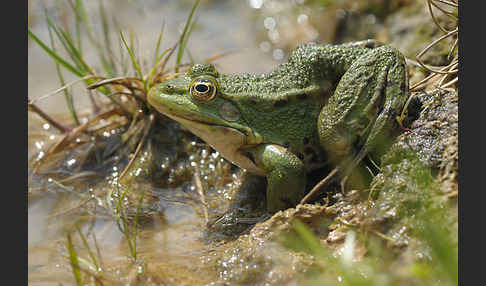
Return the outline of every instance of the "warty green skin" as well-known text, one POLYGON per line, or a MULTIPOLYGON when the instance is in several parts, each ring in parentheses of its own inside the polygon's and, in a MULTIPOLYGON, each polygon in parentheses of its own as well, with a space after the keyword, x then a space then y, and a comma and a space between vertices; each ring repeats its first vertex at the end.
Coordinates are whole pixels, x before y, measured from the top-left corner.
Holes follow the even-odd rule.
POLYGON ((267 177, 267 210, 273 212, 297 205, 306 192, 306 173, 327 163, 337 166, 351 166, 349 170, 355 167, 364 156, 380 153, 387 142, 397 134, 398 126, 396 116, 400 114, 408 96, 408 82, 404 57, 396 49, 369 40, 338 45, 323 45, 309 44, 300 46, 291 53, 287 62, 279 65, 270 73, 258 75, 249 74, 231 75, 221 74, 210 64, 196 64, 184 75, 167 81, 151 89, 148 95, 148 101, 155 109, 181 123, 192 132, 204 140, 231 162, 256 174, 267 177), (204 101, 194 98, 189 90, 194 80, 201 78, 209 79, 216 84, 217 93, 210 101, 204 101))

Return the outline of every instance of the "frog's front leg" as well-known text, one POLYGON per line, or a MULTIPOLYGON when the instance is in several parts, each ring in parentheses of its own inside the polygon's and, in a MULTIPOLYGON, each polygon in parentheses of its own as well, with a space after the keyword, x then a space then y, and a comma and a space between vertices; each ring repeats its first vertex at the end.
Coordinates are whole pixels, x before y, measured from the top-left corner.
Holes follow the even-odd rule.
POLYGON ((345 168, 345 176, 353 168, 357 166, 360 160, 366 155, 370 154, 374 160, 378 160, 388 147, 399 130, 396 117, 401 111, 407 99, 408 93, 408 81, 404 57, 395 49, 388 46, 383 46, 371 50, 354 61, 342 77, 333 95, 326 106, 322 109, 318 119, 318 126, 321 145, 327 151, 330 158, 335 164, 345 168))
POLYGON ((263 144, 249 150, 253 155, 256 163, 264 169, 267 180, 267 189, 266 193, 267 205, 267 210, 272 213, 281 210, 297 205, 302 197, 304 196, 306 184, 306 175, 303 162, 294 154, 290 152, 285 148, 279 145, 273 144, 263 144))

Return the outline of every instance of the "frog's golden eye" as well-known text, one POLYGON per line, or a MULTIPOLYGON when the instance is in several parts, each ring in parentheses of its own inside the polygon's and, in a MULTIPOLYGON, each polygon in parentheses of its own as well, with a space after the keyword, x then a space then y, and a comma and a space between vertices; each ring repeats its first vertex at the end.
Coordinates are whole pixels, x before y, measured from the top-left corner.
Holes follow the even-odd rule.
POLYGON ((205 78, 199 78, 194 81, 191 85, 190 89, 190 93, 193 98, 197 100, 204 101, 208 101, 212 99, 216 94, 217 90, 216 85, 212 80, 205 78))

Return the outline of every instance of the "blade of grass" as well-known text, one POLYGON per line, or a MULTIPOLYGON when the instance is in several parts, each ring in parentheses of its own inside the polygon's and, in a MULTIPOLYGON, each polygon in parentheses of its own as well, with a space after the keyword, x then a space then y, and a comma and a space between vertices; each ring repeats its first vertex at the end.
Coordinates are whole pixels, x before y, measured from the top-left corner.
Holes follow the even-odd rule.
POLYGON ((83 77, 84 76, 83 72, 82 72, 74 67, 59 56, 51 49, 45 44, 28 28, 28 34, 36 43, 58 63, 71 72, 79 77, 83 77))
POLYGON ((159 71, 156 77, 161 76, 164 74, 164 70, 167 63, 170 58, 171 57, 178 46, 179 45, 179 41, 178 41, 171 47, 169 53, 165 56, 164 60, 160 62, 159 66, 157 68, 159 71))
MULTIPOLYGON (((50 19, 48 11, 44 3, 42 1, 42 5, 46 22, 48 25, 49 34, 51 39, 51 46, 56 53, 57 55, 57 52, 53 43, 51 30, 53 30, 66 51, 70 54, 71 52, 67 44, 63 39, 58 29, 54 24, 53 26, 51 19, 50 19)), ((74 57, 74 59, 71 55, 71 59, 75 62, 74 63, 79 70, 83 70, 81 63, 76 59, 78 58, 74 57)), ((65 21, 62 22, 65 23, 65 21)))
MULTIPOLYGON (((159 34, 156 46, 154 57, 154 62, 158 62, 159 57, 160 59, 159 54, 160 44, 162 40, 164 31, 165 29, 165 20, 162 24, 160 33, 159 34)), ((156 66, 156 65, 157 64, 153 65, 156 66)))
MULTIPOLYGON (((80 21, 76 20, 75 23, 75 28, 76 40, 78 52, 79 50, 82 56, 82 47, 81 30, 81 25, 80 21)), ((77 5, 77 4, 78 3, 74 4, 77 5)))
POLYGON ((124 45, 130 56, 132 63, 132 64, 136 71, 139 78, 143 79, 143 75, 142 74, 139 66, 132 50, 128 45, 123 34, 124 33, 120 31, 120 35, 124 45))
POLYGON ((137 209, 135 217, 133 235, 133 243, 134 247, 132 250, 132 257, 133 257, 135 261, 137 257, 136 246, 137 234, 138 224, 138 220, 140 213, 141 207, 145 193, 145 189, 143 189, 138 202, 137 209))
POLYGON ((200 0, 196 0, 194 3, 184 27, 183 32, 179 40, 180 43, 177 55, 176 62, 176 67, 175 72, 177 73, 178 71, 178 67, 181 62, 185 47, 185 42, 186 44, 187 39, 186 35, 189 27, 190 27, 192 20, 193 15, 196 9, 199 4, 200 0))
MULTIPOLYGON (((120 37, 118 37, 118 43, 120 59, 118 63, 119 66, 121 66, 121 73, 122 75, 126 75, 128 70, 128 61, 125 60, 125 51, 124 46, 120 37)), ((124 29, 123 28, 119 22, 117 21, 116 17, 113 16, 112 21, 116 30, 118 31, 122 31, 124 29)))
POLYGON ((188 49, 186 49, 186 44, 190 36, 191 35, 197 21, 197 17, 191 24, 183 43, 184 47, 185 50, 189 58, 190 63, 192 64, 194 63, 194 59, 192 55, 188 49))
POLYGON ((104 43, 103 47, 105 48, 107 54, 108 60, 104 60, 103 63, 105 70, 110 77, 114 77, 114 75, 116 72, 116 68, 114 64, 112 49, 112 45, 111 45, 109 25, 107 19, 105 11, 103 4, 103 1, 100 1, 99 7, 101 20, 102 22, 102 27, 104 39, 104 43))
POLYGON ((320 257, 322 258, 326 258, 328 257, 327 253, 325 253, 324 249, 321 245, 319 240, 316 237, 309 229, 305 224, 298 220, 295 220, 294 225, 294 229, 302 240, 312 253, 316 254, 320 257))
POLYGON ((84 70, 91 74, 94 74, 93 70, 90 67, 84 60, 82 57, 82 53, 76 48, 72 40, 72 36, 64 31, 60 30, 61 35, 63 39, 66 43, 69 48, 70 55, 73 59, 74 60, 75 59, 80 62, 80 64, 84 70))
POLYGON ((120 207, 119 212, 118 210, 119 215, 116 220, 117 225, 120 231, 121 232, 122 232, 126 239, 129 249, 131 255, 133 255, 133 247, 130 234, 129 231, 128 224, 128 220, 124 211, 123 207, 120 207), (120 225, 120 221, 121 219, 121 223, 120 225))
POLYGON ((82 232, 78 224, 75 224, 75 226, 79 236, 80 236, 83 243, 83 244, 87 250, 90 257, 92 261, 95 266, 95 271, 99 271, 98 270, 100 267, 95 255, 89 246, 88 242, 87 242, 86 238, 82 232))
POLYGON ((77 22, 81 22, 86 30, 88 38, 95 46, 99 46, 99 45, 93 35, 93 31, 90 26, 89 23, 87 14, 82 0, 75 0, 75 1, 74 5, 71 0, 69 3, 74 12, 75 15, 77 19, 77 22))
POLYGON ((106 58, 104 52, 103 46, 97 40, 94 35, 94 32, 91 24, 90 26, 88 15, 83 4, 82 0, 77 0, 74 4, 69 0, 70 5, 74 12, 76 16, 76 22, 82 23, 87 33, 88 38, 94 46, 98 52, 98 55, 105 71, 108 75, 113 76, 113 70, 110 66, 109 62, 106 58))
POLYGON ((70 38, 67 34, 56 27, 52 22, 48 16, 46 11, 46 20, 48 24, 49 27, 53 30, 71 59, 75 64, 78 69, 85 74, 89 71, 91 71, 91 70, 84 61, 79 53, 79 51, 74 47, 72 43, 69 39, 70 38))
MULTIPOLYGON (((88 72, 78 69, 73 66, 62 58, 37 37, 29 28, 28 31, 28 35, 48 54, 57 62, 62 66, 77 76, 81 78, 88 72)), ((115 104, 124 110, 127 114, 131 114, 128 112, 126 112, 126 108, 119 102, 111 96, 110 97, 111 92, 108 88, 104 86, 100 86, 97 90, 101 92, 111 100, 115 104)), ((95 80, 92 78, 88 78, 83 81, 88 85, 95 83, 95 80)))
POLYGON ((169 48, 163 52, 155 62, 150 73, 149 73, 145 82, 145 89, 148 90, 151 88, 152 84, 153 77, 158 68, 159 64, 163 58, 171 49, 169 48))
POLYGON ((79 263, 77 252, 75 251, 74 246, 72 240, 71 233, 67 233, 67 244, 66 246, 68 250, 69 254, 69 258, 73 274, 75 278, 77 286, 78 285, 79 286, 83 285, 79 263))
MULTIPOLYGON (((79 126, 80 122, 75 109, 72 95, 67 91, 69 90, 65 89, 63 91, 65 98, 67 106, 74 120, 76 125, 79 126)), ((58 62, 56 62, 56 71, 60 81, 62 87, 66 85, 60 66, 58 62)), ((48 30, 50 38, 51 44, 51 46, 54 52, 57 52, 55 46, 52 34, 51 28, 52 27, 48 26, 48 30)))
POLYGON ((102 269, 104 268, 103 263, 101 252, 97 241, 96 236, 94 232, 92 232, 93 241, 95 246, 98 259, 100 267, 100 269, 102 269))

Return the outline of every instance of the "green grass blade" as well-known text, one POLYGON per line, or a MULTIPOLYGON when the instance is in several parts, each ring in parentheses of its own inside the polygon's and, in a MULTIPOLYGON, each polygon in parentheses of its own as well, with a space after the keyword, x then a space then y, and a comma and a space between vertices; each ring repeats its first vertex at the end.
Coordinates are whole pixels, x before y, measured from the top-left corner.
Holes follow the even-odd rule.
POLYGON ((75 226, 79 236, 80 236, 83 243, 83 244, 87 250, 90 257, 92 261, 95 266, 95 271, 98 271, 99 267, 99 264, 97 260, 95 255, 89 246, 89 245, 86 238, 79 227, 78 223, 77 225, 76 223, 75 226))
POLYGON ((157 61, 159 57, 159 54, 160 44, 162 40, 164 31, 165 29, 165 22, 163 22, 162 25, 161 30, 159 34, 156 46, 154 57, 154 62, 158 62, 157 61))
MULTIPOLYGON (((67 91, 69 90, 65 89, 63 91, 68 109, 70 112, 74 120, 76 125, 79 126, 80 122, 75 109, 72 95, 67 91)), ((66 85, 59 63, 56 62, 56 70, 61 86, 65 86, 66 85)), ((50 26, 48 26, 48 30, 51 43, 51 46, 54 52, 57 52, 55 47, 54 40, 52 35, 52 31, 50 26)))
POLYGON ((194 59, 192 55, 188 49, 186 49, 186 43, 192 33, 193 30, 197 21, 197 19, 195 19, 191 24, 191 25, 188 31, 183 44, 184 45, 184 49, 189 58, 189 60, 191 64, 194 63, 194 59))
POLYGON ((328 256, 320 243, 319 239, 313 234, 305 224, 298 220, 295 220, 294 225, 294 229, 297 233, 302 241, 305 245, 310 251, 312 253, 316 254, 322 258, 328 256))
POLYGON ((83 72, 78 69, 77 69, 63 59, 59 56, 51 49, 45 44, 28 28, 28 34, 39 46, 57 62, 62 66, 71 72, 79 77, 83 77, 84 76, 83 72))
POLYGON ((136 260, 137 255, 136 248, 137 233, 138 225, 138 221, 140 213, 141 207, 145 193, 145 189, 143 189, 138 203, 137 208, 134 224, 133 237, 133 246, 134 246, 132 255, 135 260, 136 260))
POLYGON ((78 68, 86 72, 84 73, 94 74, 94 73, 90 66, 86 63, 82 57, 82 53, 76 48, 72 39, 71 35, 66 32, 55 27, 49 19, 48 22, 49 26, 53 29, 61 42, 64 46, 69 55, 73 61, 74 62, 75 62, 78 67, 78 68))
POLYGON ((141 79, 143 79, 143 75, 142 74, 139 66, 137 62, 134 54, 132 50, 128 45, 126 41, 124 35, 123 37, 123 32, 120 31, 120 35, 124 45, 130 56, 132 63, 133 67, 134 67, 137 73, 137 76, 141 79))
POLYGON ((76 16, 78 22, 81 22, 85 28, 87 33, 88 38, 96 47, 100 46, 96 40, 93 35, 94 34, 89 23, 88 17, 82 0, 75 0, 75 1, 74 5, 71 5, 72 8, 76 16))
MULTIPOLYGON (((105 70, 109 77, 113 77, 116 73, 116 68, 114 63, 112 49, 112 45, 110 37, 110 27, 108 23, 107 18, 103 4, 103 1, 100 1, 99 7, 103 33, 104 38, 104 42, 103 46, 105 49, 108 60, 103 55, 102 57, 105 70)), ((103 52, 100 51, 101 54, 104 55, 103 52)))
MULTIPOLYGON (((73 45, 72 37, 65 33, 61 33, 52 23, 48 17, 46 17, 49 25, 56 34, 73 61, 75 62, 76 67, 69 63, 50 48, 44 42, 38 38, 32 30, 28 27, 28 34, 33 41, 37 44, 60 65, 75 75, 81 78, 85 76, 88 72, 94 74, 90 67, 85 63, 81 56, 83 54, 73 45)), ((96 47, 100 47, 93 37, 87 21, 87 16, 81 1, 77 0, 74 5, 70 0, 70 3, 76 15, 78 21, 82 22, 88 32, 88 36, 96 47)), ((124 106, 110 95, 111 93, 110 89, 105 86, 101 86, 96 89, 101 92, 111 100, 115 104, 123 109, 126 114, 130 114, 129 113, 124 106)), ((89 86, 97 81, 93 79, 87 79, 83 81, 89 86)))
POLYGON ((69 254, 69 258, 72 270, 74 276, 76 281, 76 285, 80 286, 84 284, 83 283, 81 275, 81 271, 79 266, 79 262, 77 253, 74 248, 74 246, 72 242, 72 238, 70 233, 68 233, 67 236, 67 247, 69 254))
POLYGON ((152 87, 152 83, 153 77, 158 68, 159 64, 163 58, 171 49, 169 48, 163 52, 155 62, 150 72, 147 77, 145 84, 145 89, 148 90, 152 87))
POLYGON ((76 51, 73 51, 71 47, 69 45, 59 29, 53 24, 46 10, 45 14, 48 27, 52 29, 68 54, 71 59, 79 70, 85 74, 86 74, 86 70, 83 65, 79 60, 79 56, 75 55, 76 51))
POLYGON ((128 220, 125 213, 123 209, 121 209, 119 213, 119 218, 116 220, 117 222, 118 227, 125 237, 129 248, 130 253, 134 259, 135 259, 133 256, 134 251, 134 247, 132 243, 130 233, 129 231, 128 220), (122 223, 122 225, 120 225, 120 224, 120 219, 122 223))
POLYGON ((74 59, 75 59, 80 62, 81 65, 84 70, 91 74, 95 74, 94 73, 87 63, 84 60, 80 51, 78 51, 73 42, 71 36, 64 31, 60 30, 61 34, 63 38, 66 42, 69 47, 71 52, 70 54, 74 61, 74 59))
POLYGON ((76 20, 78 19, 76 17, 75 26, 75 31, 77 47, 78 51, 81 53, 82 56, 82 46, 81 29, 81 25, 80 21, 76 20))
POLYGON ((184 53, 185 45, 188 37, 186 35, 189 28, 191 26, 192 18, 196 9, 199 4, 200 0, 196 0, 194 3, 184 27, 183 32, 179 40, 180 43, 177 55, 176 62, 175 72, 177 73, 178 72, 180 63, 181 63, 182 57, 184 53))
POLYGON ((70 3, 73 10, 76 16, 76 22, 82 23, 87 33, 88 38, 94 46, 98 52, 98 55, 105 71, 109 76, 113 76, 113 73, 108 61, 107 61, 103 52, 103 45, 99 44, 94 35, 94 32, 89 22, 89 18, 82 1, 80 0, 76 0, 75 4, 70 3))

